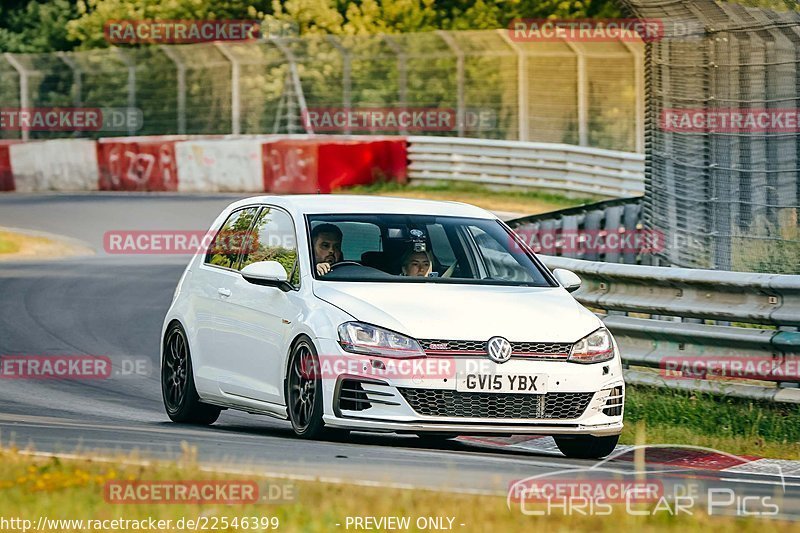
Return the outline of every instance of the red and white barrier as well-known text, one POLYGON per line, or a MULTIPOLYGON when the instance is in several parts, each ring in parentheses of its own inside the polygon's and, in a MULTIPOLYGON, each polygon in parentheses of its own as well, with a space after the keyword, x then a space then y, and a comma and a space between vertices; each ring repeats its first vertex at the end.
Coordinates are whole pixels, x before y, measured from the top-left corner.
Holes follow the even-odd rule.
POLYGON ((11 191, 15 190, 15 186, 10 161, 10 146, 19 142, 20 141, 0 141, 0 191, 11 191))
POLYGON ((138 191, 328 193, 338 188, 384 180, 405 182, 407 174, 407 143, 405 137, 268 136, 233 138, 214 137, 194 138, 183 136, 108 138, 96 141, 78 139, 26 142, 0 141, 0 191, 138 191))
POLYGON ((12 144, 9 148, 9 157, 14 190, 21 192, 56 191, 77 191, 96 190, 98 182, 98 165, 95 141, 78 139, 60 139, 47 141, 12 144))
POLYGON ((259 192, 267 190, 263 188, 262 141, 249 139, 240 140, 232 139, 228 140, 197 140, 175 143, 175 157, 180 176, 177 189, 182 192, 259 192))

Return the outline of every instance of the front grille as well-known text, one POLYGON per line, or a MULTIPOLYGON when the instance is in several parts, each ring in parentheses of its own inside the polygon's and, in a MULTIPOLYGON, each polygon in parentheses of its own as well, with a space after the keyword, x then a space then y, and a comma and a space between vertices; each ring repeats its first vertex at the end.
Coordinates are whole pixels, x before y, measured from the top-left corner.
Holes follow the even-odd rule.
POLYGON ((434 352, 445 351, 449 352, 453 351, 466 352, 479 352, 486 353, 487 341, 467 341, 432 339, 424 339, 422 340, 418 340, 424 350, 434 352), (434 344, 434 348, 430 346, 434 344))
POLYGON ((586 409, 594 393, 549 393, 542 395, 516 394, 468 393, 449 390, 411 388, 399 388, 401 393, 412 408, 418 413, 425 416, 501 419, 554 419, 565 420, 579 418, 586 409))
MULTIPOLYGON (((557 359, 562 360, 567 358, 573 345, 572 343, 530 342, 512 342, 512 356, 531 356, 540 359, 557 359)), ((422 339, 418 341, 422 347, 429 355, 458 353, 469 354, 487 354, 487 341, 475 341, 432 339, 422 339)))

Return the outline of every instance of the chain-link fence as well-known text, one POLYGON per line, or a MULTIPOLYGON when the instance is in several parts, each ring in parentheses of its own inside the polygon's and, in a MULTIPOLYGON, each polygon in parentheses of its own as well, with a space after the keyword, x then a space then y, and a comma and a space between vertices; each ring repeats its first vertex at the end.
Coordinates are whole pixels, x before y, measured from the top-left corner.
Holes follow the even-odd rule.
POLYGON ((637 17, 664 19, 666 33, 663 39, 647 45, 645 66, 647 91, 646 132, 646 193, 644 211, 646 224, 666 234, 669 245, 661 254, 668 265, 762 272, 800 273, 800 231, 797 214, 800 204, 800 131, 797 122, 800 93, 800 15, 797 2, 780 0, 722 1, 624 0, 637 17), (687 123, 670 122, 670 117, 692 117, 687 123))
MULTIPOLYGON (((450 109, 459 117, 452 130, 435 134, 566 143, 630 151, 643 151, 644 93, 642 82, 643 47, 642 42, 513 42, 505 29, 499 30, 342 37, 274 38, 257 42, 119 48, 60 54, 0 54, 0 107, 130 107, 143 111, 143 128, 102 135, 303 133, 307 128, 301 111, 307 108, 340 108, 352 110, 379 107, 450 109)), ((0 131, 3 137, 53 138, 68 133, 0 131)), ((406 133, 398 130, 351 130, 342 133, 406 133)), ((72 136, 89 136, 93 133, 76 133, 72 136)))

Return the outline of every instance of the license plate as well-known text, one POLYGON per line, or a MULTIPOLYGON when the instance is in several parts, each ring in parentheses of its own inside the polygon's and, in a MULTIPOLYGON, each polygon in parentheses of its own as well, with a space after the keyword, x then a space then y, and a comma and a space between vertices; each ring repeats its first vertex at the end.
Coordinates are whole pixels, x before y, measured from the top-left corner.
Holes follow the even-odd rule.
POLYGON ((459 377, 456 384, 456 391, 461 392, 515 393, 538 394, 543 394, 547 392, 547 375, 543 374, 464 374, 459 377))

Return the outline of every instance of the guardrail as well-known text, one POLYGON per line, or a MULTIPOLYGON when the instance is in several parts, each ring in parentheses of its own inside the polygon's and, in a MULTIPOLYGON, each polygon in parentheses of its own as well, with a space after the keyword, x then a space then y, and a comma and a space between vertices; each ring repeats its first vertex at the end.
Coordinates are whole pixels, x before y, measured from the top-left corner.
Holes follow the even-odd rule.
POLYGON ((638 196, 644 194, 644 154, 633 153, 559 144, 447 137, 432 137, 412 136, 408 138, 409 176, 410 180, 462 181, 482 184, 537 188, 582 195, 592 195, 612 198, 638 196))
POLYGON ((626 370, 626 381, 630 383, 723 394, 731 396, 800 404, 800 334, 796 330, 800 323, 800 276, 730 272, 593 262, 562 257, 540 256, 549 268, 566 268, 582 277, 582 287, 573 294, 578 301, 599 313, 619 344, 626 370), (719 371, 736 374, 720 379, 719 371))

